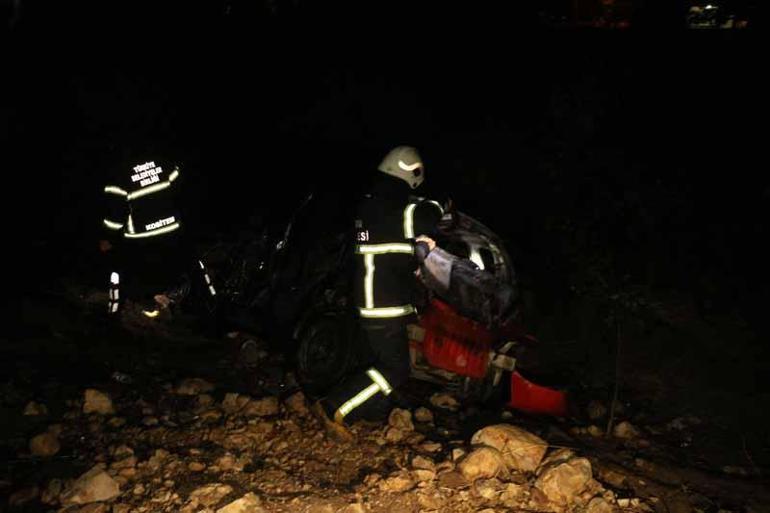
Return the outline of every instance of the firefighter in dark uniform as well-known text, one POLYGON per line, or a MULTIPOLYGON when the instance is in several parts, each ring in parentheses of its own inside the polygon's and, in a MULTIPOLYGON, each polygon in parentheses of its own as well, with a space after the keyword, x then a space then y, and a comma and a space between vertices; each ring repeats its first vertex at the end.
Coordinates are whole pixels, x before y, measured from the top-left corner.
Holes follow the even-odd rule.
POLYGON ((103 189, 106 206, 106 215, 102 222, 106 237, 100 241, 100 250, 110 255, 108 314, 116 315, 126 296, 140 305, 145 316, 154 318, 173 303, 181 301, 190 291, 191 281, 188 273, 196 273, 209 296, 215 296, 216 291, 202 261, 194 259, 194 253, 183 236, 183 227, 177 207, 180 178, 180 167, 171 163, 144 155, 132 155, 113 171, 111 180, 103 189))
POLYGON ((362 341, 371 349, 373 363, 350 376, 314 405, 314 411, 324 422, 328 432, 336 438, 343 440, 353 438, 344 424, 356 419, 380 420, 391 410, 391 393, 407 380, 410 370, 407 330, 407 323, 414 322, 415 310, 413 303, 417 264, 415 260, 415 235, 433 234, 444 210, 439 203, 416 196, 413 192, 424 182, 424 165, 417 151, 413 147, 401 146, 389 152, 379 166, 377 175, 368 192, 361 198, 357 208, 355 221, 356 245, 354 291, 362 341))

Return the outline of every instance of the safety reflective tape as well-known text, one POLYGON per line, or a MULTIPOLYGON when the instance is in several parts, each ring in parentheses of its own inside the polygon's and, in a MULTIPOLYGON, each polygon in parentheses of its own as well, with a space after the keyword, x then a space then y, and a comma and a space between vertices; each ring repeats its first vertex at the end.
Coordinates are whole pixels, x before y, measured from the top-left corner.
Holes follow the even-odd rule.
POLYGON ((174 223, 174 224, 157 229, 149 232, 137 233, 127 233, 123 235, 128 238, 140 238, 151 237, 171 232, 179 228, 180 227, 179 223, 174 223))
POLYGON ((110 278, 110 283, 116 285, 120 283, 120 278, 118 273, 116 272, 112 272, 110 278))
POLYGON ((199 260, 199 262, 198 260, 201 269, 205 269, 205 267, 203 263, 201 263, 203 262, 199 260))
POLYGON ((119 187, 115 186, 105 186, 104 188, 104 192, 106 193, 113 194, 121 196, 128 196, 128 192, 119 187))
POLYGON ((179 175, 179 173, 178 169, 175 168, 171 173, 169 176, 168 180, 169 182, 173 182, 179 175))
POLYGON ((111 289, 110 292, 110 298, 112 301, 116 301, 119 300, 119 290, 117 289, 111 289))
POLYGON ((103 222, 106 227, 112 230, 119 230, 123 228, 124 224, 114 222, 104 218, 103 222))
POLYGON ((110 312, 113 313, 117 312, 118 308, 118 303, 113 303, 111 307, 110 312))
POLYGON ((361 317, 368 318, 396 318, 414 313, 414 307, 410 305, 405 306, 374 308, 359 308, 359 313, 361 317))
POLYGON ((129 193, 127 199, 130 201, 146 195, 158 192, 167 188, 171 185, 171 182, 166 181, 140 189, 131 193, 129 193))
POLYGON ((436 206, 440 211, 443 217, 444 211, 444 209, 442 205, 438 202, 433 200, 429 200, 428 203, 430 203, 436 206))
POLYGON ((485 270, 484 262, 481 256, 477 247, 473 247, 470 254, 469 259, 473 262, 478 266, 480 270, 485 270))
POLYGON ((414 246, 409 243, 384 243, 382 244, 375 244, 359 245, 356 250, 358 254, 367 255, 375 255, 396 253, 397 254, 414 254, 414 246))
POLYGON ((422 167, 423 164, 421 162, 417 162, 413 164, 409 165, 404 162, 401 160, 399 160, 398 164, 400 168, 406 171, 412 171, 420 167, 422 167))
POLYGON ((352 398, 339 407, 335 414, 335 421, 340 422, 353 410, 375 395, 381 390, 377 383, 373 383, 367 387, 352 398))
POLYGON ((374 259, 374 254, 364 255, 365 271, 364 283, 365 303, 366 308, 370 309, 374 307, 374 274, 375 270, 374 259))
POLYGON ((157 310, 149 311, 143 310, 142 312, 146 317, 153 318, 157 317, 159 315, 159 311, 157 310))
POLYGON ((135 233, 135 230, 132 217, 131 214, 129 214, 128 219, 128 232, 132 234, 135 233))
POLYGON ((216 291, 213 286, 209 285, 209 290, 212 296, 214 296, 216 295, 216 291))
POLYGON ((371 378, 373 382, 377 384, 386 396, 392 392, 392 388, 389 383, 381 373, 374 368, 370 368, 370 369, 366 371, 367 375, 371 378))
POLYGON ((403 218, 403 226, 404 238, 409 239, 414 238, 414 234, 413 217, 417 204, 414 203, 407 205, 404 211, 403 218))
POLYGON ((210 285, 211 283, 211 282, 210 278, 208 274, 204 274, 204 277, 207 284, 210 285))

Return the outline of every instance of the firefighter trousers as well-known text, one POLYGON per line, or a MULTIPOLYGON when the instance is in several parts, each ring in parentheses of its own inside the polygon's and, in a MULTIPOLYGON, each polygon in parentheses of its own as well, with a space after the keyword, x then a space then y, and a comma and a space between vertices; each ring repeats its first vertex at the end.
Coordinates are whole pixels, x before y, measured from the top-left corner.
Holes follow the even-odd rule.
POLYGON ((412 317, 399 317, 401 318, 379 320, 361 319, 359 325, 359 343, 364 345, 367 355, 364 359, 366 363, 331 391, 325 399, 326 407, 333 412, 336 422, 351 421, 359 419, 380 420, 386 417, 392 408, 392 392, 407 381, 410 371, 408 340, 406 327, 412 317))

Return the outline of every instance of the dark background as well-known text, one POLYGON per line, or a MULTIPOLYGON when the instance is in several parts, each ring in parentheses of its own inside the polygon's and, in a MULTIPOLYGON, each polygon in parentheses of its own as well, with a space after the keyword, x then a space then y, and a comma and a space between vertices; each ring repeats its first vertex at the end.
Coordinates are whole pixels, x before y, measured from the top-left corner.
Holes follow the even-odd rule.
POLYGON ((499 7, 497 2, 436 3, 388 2, 210 2, 22 2, 21 16, 3 32, 3 132, 4 162, 8 268, 21 283, 8 298, 33 295, 63 274, 88 276, 96 259, 100 217, 98 202, 105 171, 120 144, 150 144, 183 163, 197 206, 186 213, 202 241, 238 226, 255 211, 278 218, 293 207, 306 189, 320 189, 343 198, 394 144, 419 146, 427 162, 427 179, 436 197, 451 196, 460 209, 482 220, 507 240, 521 280, 527 320, 562 357, 609 380, 614 344, 612 319, 634 320, 628 366, 695 380, 682 385, 682 396, 726 373, 735 386, 715 386, 728 400, 739 397, 753 406, 742 414, 760 420, 766 392, 768 282, 766 278, 769 184, 766 172, 766 59, 759 44, 765 22, 751 2, 734 2, 734 8, 751 14, 748 30, 686 31, 684 2, 631 2, 626 30, 587 29, 588 18, 572 19, 569 1, 499 7))

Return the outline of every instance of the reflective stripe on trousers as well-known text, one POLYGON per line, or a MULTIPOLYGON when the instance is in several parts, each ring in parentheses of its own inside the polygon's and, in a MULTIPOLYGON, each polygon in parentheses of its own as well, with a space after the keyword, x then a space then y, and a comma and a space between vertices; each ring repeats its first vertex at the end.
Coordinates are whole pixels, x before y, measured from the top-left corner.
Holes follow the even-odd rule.
POLYGON ((117 312, 119 308, 119 293, 120 277, 117 272, 112 272, 110 278, 109 300, 108 305, 108 313, 113 314, 117 312))
POLYGON ((388 382, 381 373, 374 368, 370 368, 365 372, 373 382, 339 407, 335 413, 334 420, 339 423, 343 423, 344 417, 381 391, 386 397, 392 392, 392 388, 388 382))

